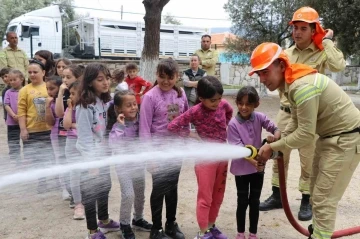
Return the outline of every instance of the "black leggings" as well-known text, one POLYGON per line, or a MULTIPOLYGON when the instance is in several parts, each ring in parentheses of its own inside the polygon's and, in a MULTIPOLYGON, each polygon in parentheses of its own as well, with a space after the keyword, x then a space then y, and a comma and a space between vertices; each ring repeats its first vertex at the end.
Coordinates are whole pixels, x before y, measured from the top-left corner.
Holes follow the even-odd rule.
POLYGON ((81 184, 82 202, 84 206, 85 210, 86 221, 88 230, 96 230, 98 227, 97 222, 97 218, 100 220, 106 220, 109 218, 108 211, 108 202, 109 194, 111 187, 110 167, 106 167, 99 169, 99 175, 94 176, 87 172, 81 175, 81 184), (97 217, 96 217, 96 203, 97 205, 97 217))
POLYGON ((20 160, 21 147, 20 146, 20 129, 19 125, 8 125, 7 128, 7 135, 8 141, 9 153, 10 159, 19 162, 20 160))
POLYGON ((178 183, 181 166, 179 167, 175 167, 165 171, 161 170, 152 174, 153 187, 150 199, 151 208, 153 225, 153 229, 162 229, 162 211, 164 198, 165 198, 166 210, 166 218, 168 223, 176 221, 176 214, 178 198, 178 183))
POLYGON ((259 215, 259 208, 261 192, 263 186, 264 174, 262 173, 254 173, 252 174, 239 176, 235 176, 235 180, 237 189, 237 210, 236 214, 237 222, 237 230, 241 233, 245 232, 246 211, 249 204, 249 213, 250 227, 249 229, 250 233, 256 234, 257 230, 259 215))

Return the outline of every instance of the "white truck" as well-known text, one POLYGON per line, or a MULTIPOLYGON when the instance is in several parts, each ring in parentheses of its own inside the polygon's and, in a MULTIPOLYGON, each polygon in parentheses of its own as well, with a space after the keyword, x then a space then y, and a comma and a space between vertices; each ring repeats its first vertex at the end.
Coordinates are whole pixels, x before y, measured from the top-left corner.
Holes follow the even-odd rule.
MULTIPOLYGON (((69 32, 74 29, 77 36, 78 45, 72 48, 71 53, 74 57, 81 58, 96 58, 100 57, 107 58, 140 58, 144 44, 145 22, 134 22, 119 20, 104 19, 93 17, 88 17, 71 22, 66 24, 65 28, 67 36, 67 43, 69 42, 68 37, 69 32)), ((196 50, 200 48, 201 36, 208 33, 205 28, 174 25, 162 24, 160 28, 160 50, 159 57, 173 57, 177 59, 186 58, 193 54, 196 50)))
MULTIPOLYGON (((18 47, 25 51, 29 58, 32 57, 31 53, 34 54, 39 50, 48 50, 54 53, 54 56, 60 55, 62 51, 62 24, 61 13, 58 6, 54 5, 27 13, 16 18, 11 20, 5 32, 16 32, 19 38, 18 47)), ((4 48, 8 45, 5 35, 1 46, 4 48)))
MULTIPOLYGON (((36 10, 25 14, 12 20, 9 24, 6 31, 12 31, 17 33, 19 38, 19 42, 18 46, 26 52, 29 58, 39 50, 48 50, 54 53, 55 56, 64 55, 60 53, 66 53, 65 56, 69 56, 68 53, 77 58, 115 58, 119 59, 130 58, 134 59, 140 58, 144 43, 145 26, 145 22, 134 22, 119 20, 104 19, 95 17, 88 17, 73 21, 65 25, 65 39, 62 39, 62 24, 60 8, 56 5, 36 10), (77 44, 70 45, 70 38, 71 34, 75 34, 77 44), (66 48, 62 52, 62 40, 65 40, 65 44, 66 48)), ((209 33, 207 29, 199 27, 191 27, 174 25, 162 24, 160 31, 160 52, 159 57, 173 57, 177 59, 186 58, 200 48, 201 36, 209 33)), ((4 35, 3 48, 8 45, 4 35)))

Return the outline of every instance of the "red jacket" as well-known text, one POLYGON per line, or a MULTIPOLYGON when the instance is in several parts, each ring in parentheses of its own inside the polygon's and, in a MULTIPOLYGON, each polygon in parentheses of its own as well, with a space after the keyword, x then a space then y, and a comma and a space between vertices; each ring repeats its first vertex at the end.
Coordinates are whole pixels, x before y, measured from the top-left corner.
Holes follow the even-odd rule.
POLYGON ((129 78, 129 76, 124 80, 126 81, 128 85, 130 90, 131 90, 135 93, 137 102, 139 104, 141 103, 141 99, 139 93, 141 92, 143 85, 145 88, 142 94, 144 94, 148 91, 149 91, 153 84, 143 79, 142 77, 138 76, 132 79, 129 78))

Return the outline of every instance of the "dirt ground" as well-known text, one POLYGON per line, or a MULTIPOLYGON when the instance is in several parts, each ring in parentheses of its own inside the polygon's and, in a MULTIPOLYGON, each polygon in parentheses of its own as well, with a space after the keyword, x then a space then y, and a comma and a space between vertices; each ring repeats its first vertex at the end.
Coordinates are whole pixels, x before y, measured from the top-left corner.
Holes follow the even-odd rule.
MULTIPOLYGON (((13 186, 0 190, 0 238, 4 239, 47 238, 84 238, 86 234, 86 222, 72 220, 73 210, 68 207, 68 202, 61 201, 61 190, 51 191, 43 195, 36 194, 36 184, 13 186)), ((198 229, 195 212, 197 185, 192 162, 185 162, 180 176, 178 212, 177 220, 187 238, 194 238, 198 229)), ((258 234, 261 239, 273 239, 277 238, 292 239, 306 238, 293 229, 287 220, 283 211, 281 209, 268 212, 260 212, 260 217, 258 234)), ((358 167, 352 181, 339 205, 336 226, 338 230, 360 225, 359 188, 358 183, 360 179, 358 167)), ((235 217, 236 207, 236 190, 234 176, 229 174, 227 180, 227 186, 224 201, 221 208, 217 223, 218 227, 231 238, 235 238, 236 232, 236 221, 235 217)), ((300 172, 300 167, 298 153, 293 150, 288 182, 288 193, 292 211, 297 217, 301 196, 297 189, 300 172)), ((7 160, 6 129, 3 120, 0 120, 0 166, 0 175, 14 171, 16 166, 9 164, 7 160)), ((110 217, 119 220, 120 190, 117 178, 113 171, 112 176, 112 189, 110 195, 109 209, 110 217)), ((279 105, 279 98, 275 95, 271 95, 262 99, 258 111, 265 113, 274 121, 279 105)), ((271 194, 271 172, 272 162, 270 161, 266 167, 265 181, 261 199, 261 202, 271 194)), ((151 189, 151 178, 147 173, 146 184, 145 218, 151 220, 149 201, 151 189)), ((140 232, 136 231, 136 237, 140 239, 148 238, 149 233, 140 232)), ((107 238, 111 239, 120 238, 120 232, 107 234, 107 238)), ((301 222, 300 224, 306 227, 312 222, 301 222)), ((235 106, 232 97, 225 97, 235 106)), ((359 234, 348 238, 360 238, 359 234)), ((0 116, 2 117, 2 110, 0 116)))

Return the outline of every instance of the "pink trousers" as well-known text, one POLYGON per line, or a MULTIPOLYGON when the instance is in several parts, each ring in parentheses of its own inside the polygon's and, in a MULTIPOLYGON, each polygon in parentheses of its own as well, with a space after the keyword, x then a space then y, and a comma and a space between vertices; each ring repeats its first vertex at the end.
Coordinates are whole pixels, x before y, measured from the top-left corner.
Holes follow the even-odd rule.
POLYGON ((228 165, 228 162, 218 162, 214 163, 200 163, 195 166, 195 171, 197 178, 198 185, 197 206, 196 212, 197 214, 197 219, 200 229, 208 228, 209 222, 215 222, 218 215, 219 210, 223 200, 226 186, 226 181, 228 165))

